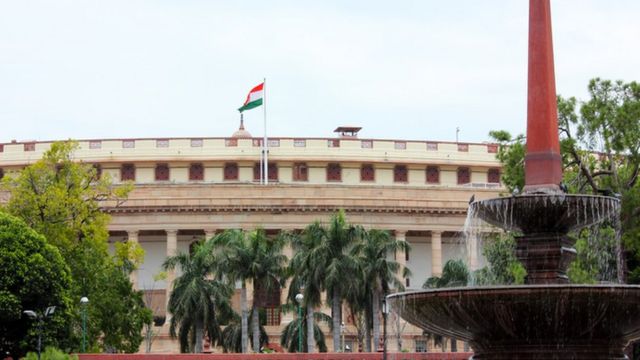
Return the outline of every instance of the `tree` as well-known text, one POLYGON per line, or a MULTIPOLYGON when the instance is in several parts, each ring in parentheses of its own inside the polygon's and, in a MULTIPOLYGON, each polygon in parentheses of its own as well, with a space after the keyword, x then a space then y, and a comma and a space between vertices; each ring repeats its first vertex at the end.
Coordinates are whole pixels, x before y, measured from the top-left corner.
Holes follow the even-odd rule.
POLYGON ((203 349, 203 340, 205 335, 209 337, 212 344, 220 341, 220 335, 219 316, 230 308, 229 301, 232 294, 232 289, 228 283, 219 280, 213 272, 215 259, 214 253, 215 243, 211 240, 195 244, 192 254, 180 252, 166 259, 163 265, 165 271, 178 268, 181 274, 174 281, 168 305, 168 310, 172 315, 169 328, 171 337, 179 337, 181 352, 190 352, 201 353, 203 349))
MULTIPOLYGON (((379 321, 381 314, 381 300, 390 293, 390 285, 400 291, 404 291, 404 285, 397 275, 400 270, 403 278, 411 275, 409 269, 390 259, 389 255, 401 251, 406 252, 410 250, 409 244, 402 240, 396 240, 388 231, 375 229, 362 232, 362 240, 356 244, 352 252, 356 258, 363 282, 363 290, 369 290, 364 293, 371 298, 366 302, 371 304, 371 310, 366 312, 369 318, 366 324, 371 324, 373 328, 373 342, 375 347, 380 341, 380 325, 379 321)), ((370 349, 370 343, 367 339, 367 344, 370 349)))
POLYGON ((68 268, 59 252, 54 246, 47 244, 43 236, 38 234, 19 219, 0 211, 0 353, 21 359, 31 349, 35 349, 37 336, 36 323, 30 320, 22 311, 29 310, 40 312, 50 306, 57 306, 53 316, 47 319, 44 328, 43 343, 47 345, 58 345, 59 340, 69 335, 67 324, 72 316, 69 310, 71 302, 69 289, 71 281, 68 268))
MULTIPOLYGON (((309 323, 306 318, 309 315, 305 312, 302 318, 297 317, 283 328, 281 333, 280 344, 290 352, 298 352, 300 328, 301 325, 303 334, 309 333, 306 327, 309 323)), ((317 345, 319 352, 327 352, 327 348, 324 334, 318 323, 323 322, 331 326, 331 318, 327 315, 321 312, 313 312, 312 315, 314 319, 312 332, 314 337, 314 344, 317 345)), ((311 352, 309 341, 306 341, 302 350, 304 352, 311 352)))
POLYGON ((470 273, 464 261, 459 259, 457 260, 451 259, 446 262, 443 268, 442 274, 440 277, 434 276, 427 279, 422 287, 425 289, 452 287, 463 287, 467 285, 470 277, 470 273))
POLYGON ((516 245, 515 240, 511 234, 506 234, 502 233, 488 238, 484 240, 483 254, 487 261, 488 265, 476 271, 473 275, 476 285, 491 285, 500 284, 504 285, 511 284, 523 284, 526 276, 526 271, 523 265, 515 256, 515 249, 516 245))
MULTIPOLYGON (((241 316, 234 311, 233 313, 232 320, 225 327, 221 334, 223 350, 225 353, 229 352, 242 353, 242 337, 241 316)), ((259 328, 260 338, 259 344, 262 349, 262 347, 268 345, 269 340, 265 329, 261 323, 259 328)), ((249 336, 251 341, 253 342, 253 332, 249 336)), ((254 315, 252 312, 249 319, 251 322, 254 315)))
MULTIPOLYGON (((72 154, 79 147, 75 141, 53 143, 40 160, 22 170, 16 177, 3 177, 3 187, 10 191, 10 198, 6 206, 7 211, 23 220, 34 229, 45 236, 47 242, 57 248, 69 267, 72 279, 70 311, 74 316, 68 328, 74 331, 58 341, 65 350, 80 350, 81 336, 79 299, 84 296, 90 298, 88 331, 90 348, 108 347, 110 351, 126 351, 137 348, 139 344, 133 344, 128 334, 141 332, 142 325, 136 320, 145 317, 145 308, 130 305, 141 295, 136 290, 121 287, 124 280, 128 279, 127 268, 120 266, 117 259, 110 256, 107 249, 109 215, 100 210, 105 201, 117 205, 125 199, 132 185, 113 186, 108 175, 100 177, 92 165, 75 161, 72 154), (104 301, 114 305, 110 307, 97 307, 98 301, 104 301), (120 344, 105 342, 107 338, 123 340, 120 344), (116 319, 122 320, 121 324, 112 323, 116 319), (115 314, 116 308, 125 313, 115 314), (132 325, 140 328, 131 329, 132 325), (113 333, 121 330, 120 334, 113 333)), ((133 260, 128 265, 135 265, 133 260)))
MULTIPOLYGON (((248 320, 247 307, 246 284, 249 281, 253 283, 255 289, 258 283, 267 292, 284 284, 286 271, 287 258, 282 252, 287 239, 282 235, 270 239, 264 229, 260 228, 248 233, 241 230, 228 230, 213 238, 216 249, 217 258, 216 262, 221 274, 224 273, 232 283, 238 280, 242 282, 241 298, 242 316, 242 332, 243 336, 242 349, 245 353, 248 340, 245 324, 248 320)), ((253 291, 252 326, 253 339, 259 339, 259 318, 258 314, 262 299, 258 297, 258 291, 253 291)), ((253 341, 253 351, 257 353, 261 351, 259 341, 253 341)))
MULTIPOLYGON (((558 120, 564 171, 564 181, 570 193, 582 193, 612 195, 618 194, 621 199, 621 217, 620 225, 627 269, 624 274, 619 274, 620 278, 626 277, 628 282, 640 282, 640 186, 638 180, 640 173, 640 85, 636 82, 625 83, 621 81, 614 82, 595 78, 589 82, 588 88, 590 99, 580 103, 573 97, 568 98, 558 97, 558 120)), ((511 190, 516 188, 521 189, 524 182, 524 137, 520 136, 513 140, 506 131, 494 131, 489 134, 501 144, 498 156, 503 165, 502 182, 511 190)), ((573 273, 586 274, 587 270, 573 273)), ((589 246, 582 249, 588 252, 589 246)))

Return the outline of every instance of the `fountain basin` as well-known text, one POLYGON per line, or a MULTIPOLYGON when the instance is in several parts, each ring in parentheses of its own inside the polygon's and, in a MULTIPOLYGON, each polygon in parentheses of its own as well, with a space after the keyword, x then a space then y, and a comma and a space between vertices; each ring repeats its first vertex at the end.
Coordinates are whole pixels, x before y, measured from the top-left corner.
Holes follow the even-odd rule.
POLYGON ((411 323, 429 332, 468 341, 474 350, 474 359, 626 359, 622 349, 632 340, 640 337, 640 286, 628 285, 530 285, 524 286, 474 287, 440 289, 392 294, 387 299, 400 316, 411 323))
POLYGON ((619 200, 613 197, 589 195, 575 195, 563 194, 528 194, 477 201, 472 203, 469 210, 476 213, 479 218, 495 226, 512 231, 519 231, 525 233, 565 233, 598 223, 605 219, 614 218, 619 212, 619 200))

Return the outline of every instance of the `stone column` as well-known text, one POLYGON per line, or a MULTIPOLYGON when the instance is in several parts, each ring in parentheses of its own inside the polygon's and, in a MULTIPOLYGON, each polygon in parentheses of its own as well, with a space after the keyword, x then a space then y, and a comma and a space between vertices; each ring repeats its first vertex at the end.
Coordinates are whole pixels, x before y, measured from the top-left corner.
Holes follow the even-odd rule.
MULTIPOLYGON (((166 274, 165 303, 165 313, 166 319, 165 323, 169 324, 170 315, 168 311, 168 305, 174 279, 175 279, 175 270, 168 270, 166 274)), ((177 251, 177 236, 178 230, 170 229, 172 230, 166 230, 166 255, 167 257, 176 255, 177 251)))
POLYGON ((210 239, 216 235, 216 229, 204 229, 205 235, 205 240, 209 240, 210 239))
POLYGON ((442 233, 441 231, 431 231, 431 252, 432 260, 431 258, 432 272, 432 276, 441 276, 443 267, 442 262, 442 243, 441 239, 442 233))
MULTIPOLYGON (((395 252, 395 258, 396 262, 400 265, 397 276, 403 284, 406 284, 406 280, 402 275, 403 268, 407 266, 406 257, 406 252, 401 250, 395 252)), ((406 230, 395 230, 395 239, 398 241, 406 241, 406 230)))
MULTIPOLYGON (((129 230, 131 231, 127 231, 127 241, 133 244, 138 244, 139 240, 138 238, 139 232, 138 230, 129 230)), ((131 272, 130 276, 130 280, 132 284, 134 289, 138 290, 138 272, 139 271, 135 270, 131 272)))

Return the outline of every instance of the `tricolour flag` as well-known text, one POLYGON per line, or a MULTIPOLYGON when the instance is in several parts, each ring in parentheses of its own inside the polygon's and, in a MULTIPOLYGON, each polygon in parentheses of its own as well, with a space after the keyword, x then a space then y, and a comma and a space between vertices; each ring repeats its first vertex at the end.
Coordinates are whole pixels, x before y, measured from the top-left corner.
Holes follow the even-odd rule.
POLYGON ((261 83, 250 91, 243 106, 238 109, 241 112, 252 109, 261 105, 263 105, 264 89, 264 83, 261 83))

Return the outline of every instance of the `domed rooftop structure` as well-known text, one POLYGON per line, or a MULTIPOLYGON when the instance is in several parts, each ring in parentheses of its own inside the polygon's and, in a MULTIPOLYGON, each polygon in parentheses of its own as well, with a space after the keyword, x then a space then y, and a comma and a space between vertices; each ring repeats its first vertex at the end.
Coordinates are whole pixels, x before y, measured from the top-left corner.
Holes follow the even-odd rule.
POLYGON ((252 138, 252 136, 249 132, 245 130, 243 122, 243 118, 241 114, 241 119, 239 129, 232 134, 232 138, 252 138))

